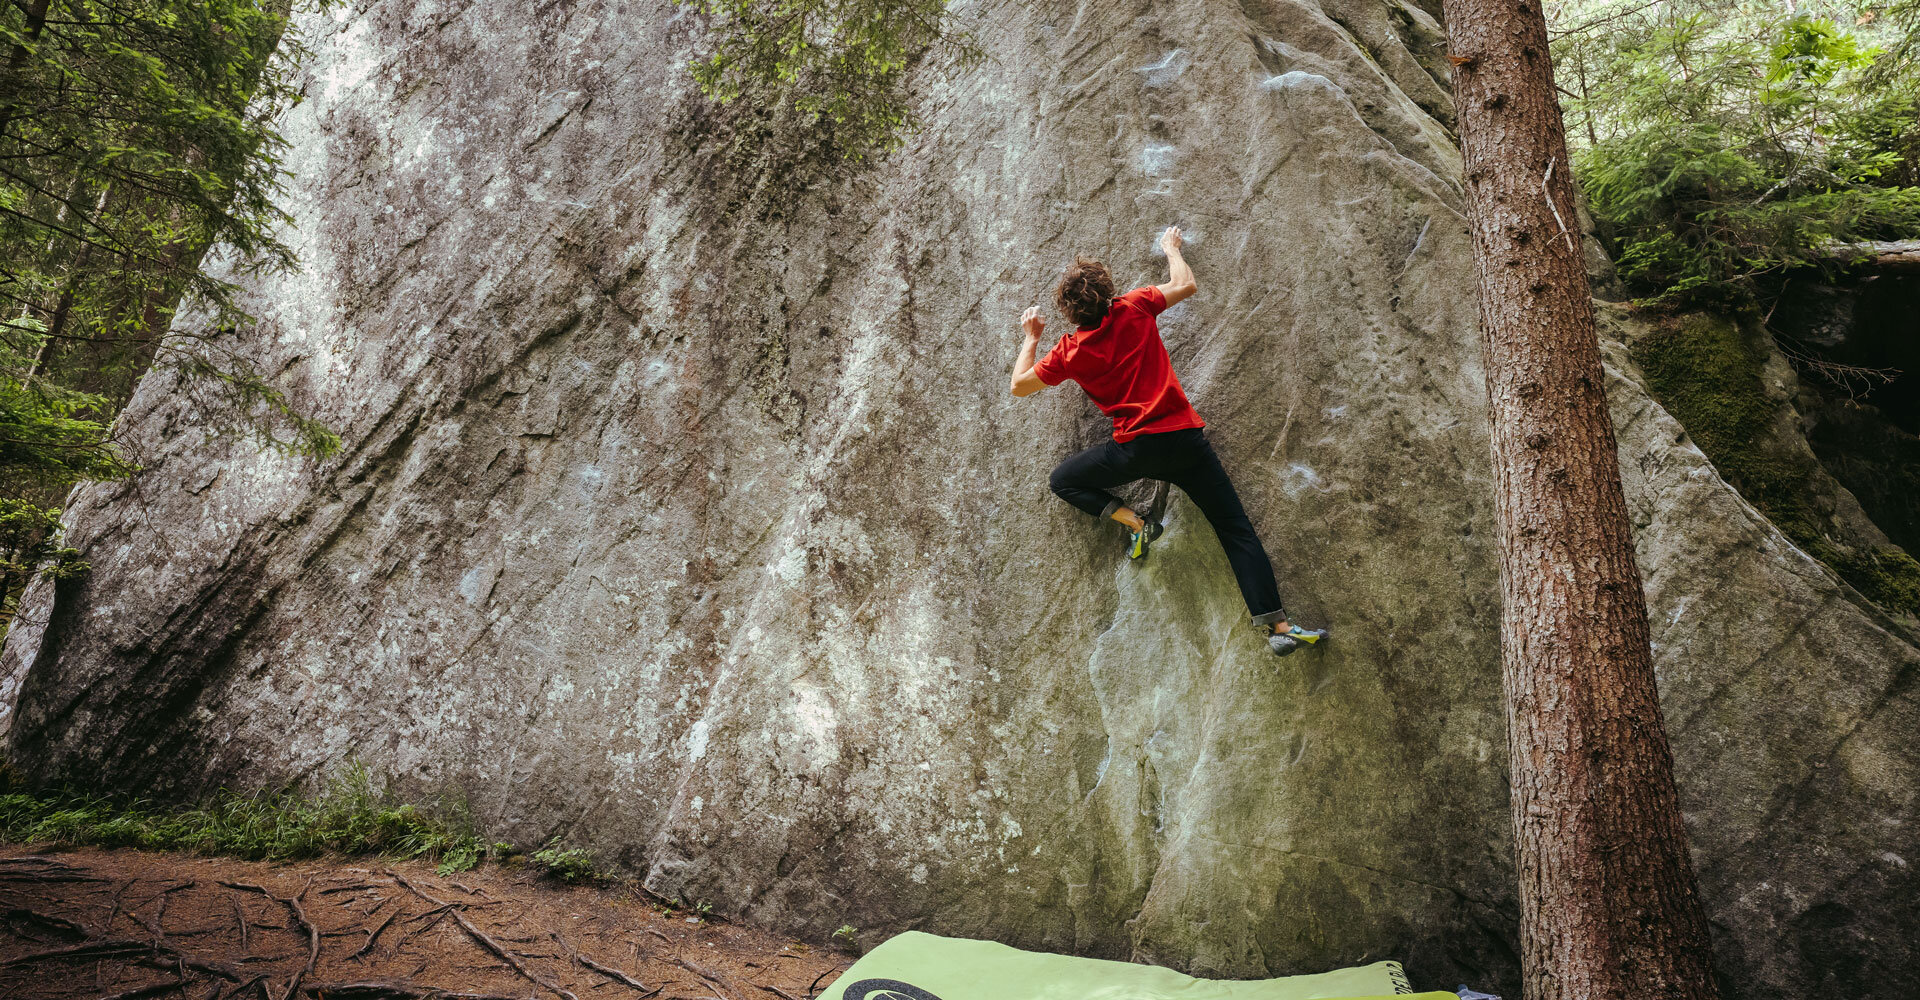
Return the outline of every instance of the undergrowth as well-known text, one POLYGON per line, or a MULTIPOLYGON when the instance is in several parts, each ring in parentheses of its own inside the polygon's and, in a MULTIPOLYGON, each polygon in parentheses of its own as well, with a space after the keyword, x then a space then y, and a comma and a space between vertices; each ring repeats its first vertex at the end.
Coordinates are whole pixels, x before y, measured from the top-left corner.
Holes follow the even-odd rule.
POLYGON ((572 883, 603 878, 603 874, 597 870, 592 856, 581 848, 564 848, 556 838, 530 856, 530 860, 546 874, 564 882, 572 883))
POLYGON ((223 790, 197 805, 178 806, 71 791, 19 790, 11 780, 0 798, 0 840, 22 843, 171 850, 261 860, 280 860, 332 854, 368 854, 433 860, 442 874, 474 869, 488 852, 465 809, 449 802, 429 809, 394 801, 386 791, 375 789, 365 769, 355 765, 315 794, 303 795, 291 790, 248 794, 223 790))
POLYGON ((282 860, 332 855, 369 855, 433 861, 440 875, 472 870, 488 859, 519 865, 568 884, 612 879, 587 850, 562 846, 557 838, 529 856, 507 842, 486 843, 476 832, 465 802, 449 798, 427 808, 395 800, 385 789, 376 789, 364 766, 352 765, 316 793, 302 794, 292 789, 251 794, 223 790, 197 805, 173 805, 67 790, 27 789, 4 763, 0 763, 0 842, 177 851, 258 860, 282 860))
POLYGON ((1552 57, 1576 90, 1566 91, 1576 172, 1628 288, 1663 306, 1724 310, 1749 306, 1772 295, 1787 274, 1832 274, 1848 265, 1841 246, 1859 241, 1907 239, 1920 234, 1920 104, 1912 56, 1885 48, 1912 31, 1911 12, 1892 25, 1872 3, 1798 9, 1793 5, 1746 5, 1737 10, 1697 0, 1610 10, 1602 3, 1574 0, 1559 5, 1552 57))

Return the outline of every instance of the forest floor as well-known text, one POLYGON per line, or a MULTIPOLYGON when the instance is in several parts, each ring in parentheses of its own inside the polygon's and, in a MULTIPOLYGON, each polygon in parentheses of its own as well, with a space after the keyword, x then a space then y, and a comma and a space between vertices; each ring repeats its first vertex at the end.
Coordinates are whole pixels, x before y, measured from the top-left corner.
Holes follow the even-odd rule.
POLYGON ((852 959, 847 955, 734 924, 708 920, 615 890, 562 886, 532 873, 496 867, 439 878, 426 863, 354 859, 269 863, 125 850, 79 849, 46 854, 0 844, 0 996, 21 1000, 159 997, 250 1000, 423 1000, 434 997, 635 1000, 805 1000, 825 988, 852 959))

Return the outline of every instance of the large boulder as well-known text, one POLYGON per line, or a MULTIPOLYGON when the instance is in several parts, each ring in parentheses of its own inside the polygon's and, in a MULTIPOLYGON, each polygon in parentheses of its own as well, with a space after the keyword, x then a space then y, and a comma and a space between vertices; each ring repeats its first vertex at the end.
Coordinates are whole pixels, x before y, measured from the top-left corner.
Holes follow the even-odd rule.
MULTIPOLYGON (((374 0, 309 17, 309 99, 287 118, 299 276, 240 279, 261 327, 224 337, 345 436, 338 458, 312 463, 204 432, 208 404, 166 372, 148 378, 122 420, 145 473, 73 497, 69 533, 94 568, 82 581, 31 590, 0 667, 11 761, 32 776, 176 797, 306 779, 361 760, 411 795, 462 794, 486 836, 533 845, 557 836, 641 874, 654 890, 804 934, 854 925, 865 943, 906 927, 1169 964, 1203 975, 1293 974, 1390 955, 1427 984, 1514 983, 1516 926, 1497 647, 1498 573, 1471 266, 1439 29, 1429 8, 1367 0, 962 6, 992 58, 972 73, 918 68, 924 129, 889 157, 825 167, 799 131, 704 106, 683 68, 702 38, 697 16, 663 2, 453 3, 374 0), (1148 563, 1127 563, 1119 534, 1048 495, 1048 468, 1106 430, 1074 388, 1016 401, 1004 391, 1019 315, 1075 251, 1103 255, 1127 283, 1162 280, 1152 238, 1172 222, 1187 227, 1201 294, 1161 318, 1177 366, 1273 555, 1297 619, 1333 628, 1331 647, 1277 662, 1250 628, 1211 531, 1182 500, 1148 563)), ((1915 641, 1786 540, 1722 481, 1614 349, 1613 402, 1694 850, 1733 997, 1910 996, 1917 955, 1915 641)))

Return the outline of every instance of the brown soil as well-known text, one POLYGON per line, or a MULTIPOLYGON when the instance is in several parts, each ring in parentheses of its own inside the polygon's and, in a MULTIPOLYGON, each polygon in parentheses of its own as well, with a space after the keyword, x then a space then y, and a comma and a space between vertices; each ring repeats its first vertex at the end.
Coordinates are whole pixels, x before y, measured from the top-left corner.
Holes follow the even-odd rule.
POLYGON ((559 886, 533 875, 498 866, 441 879, 426 864, 353 860, 273 864, 122 850, 76 850, 52 854, 0 847, 0 996, 22 999, 185 997, 195 1000, 378 1000, 520 998, 543 1000, 708 1000, 805 1000, 830 983, 851 960, 841 953, 784 939, 756 929, 702 919, 617 891, 559 886))

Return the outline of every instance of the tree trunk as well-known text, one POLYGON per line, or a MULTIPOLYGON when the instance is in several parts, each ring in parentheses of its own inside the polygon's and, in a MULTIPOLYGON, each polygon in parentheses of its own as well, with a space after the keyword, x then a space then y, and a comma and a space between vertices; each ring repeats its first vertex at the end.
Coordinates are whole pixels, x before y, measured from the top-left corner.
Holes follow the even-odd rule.
POLYGON ((1525 993, 1532 1000, 1698 1000, 1714 996, 1708 928, 1696 891, 1655 682, 1643 588, 1633 551, 1574 208, 1562 118, 1554 93, 1546 27, 1537 0, 1444 0, 1479 286, 1498 518, 1502 541, 1502 640, 1525 993))
POLYGON ((1904 274, 1920 274, 1920 240, 1872 241, 1856 243, 1830 243, 1822 248, 1823 255, 1830 259, 1844 263, 1853 269, 1881 273, 1904 274))
POLYGON ((29 44, 37 41, 45 25, 49 0, 30 0, 18 6, 24 17, 22 41, 18 41, 11 47, 3 75, 0 75, 0 137, 4 135, 15 116, 19 87, 19 78, 29 56, 29 44))

